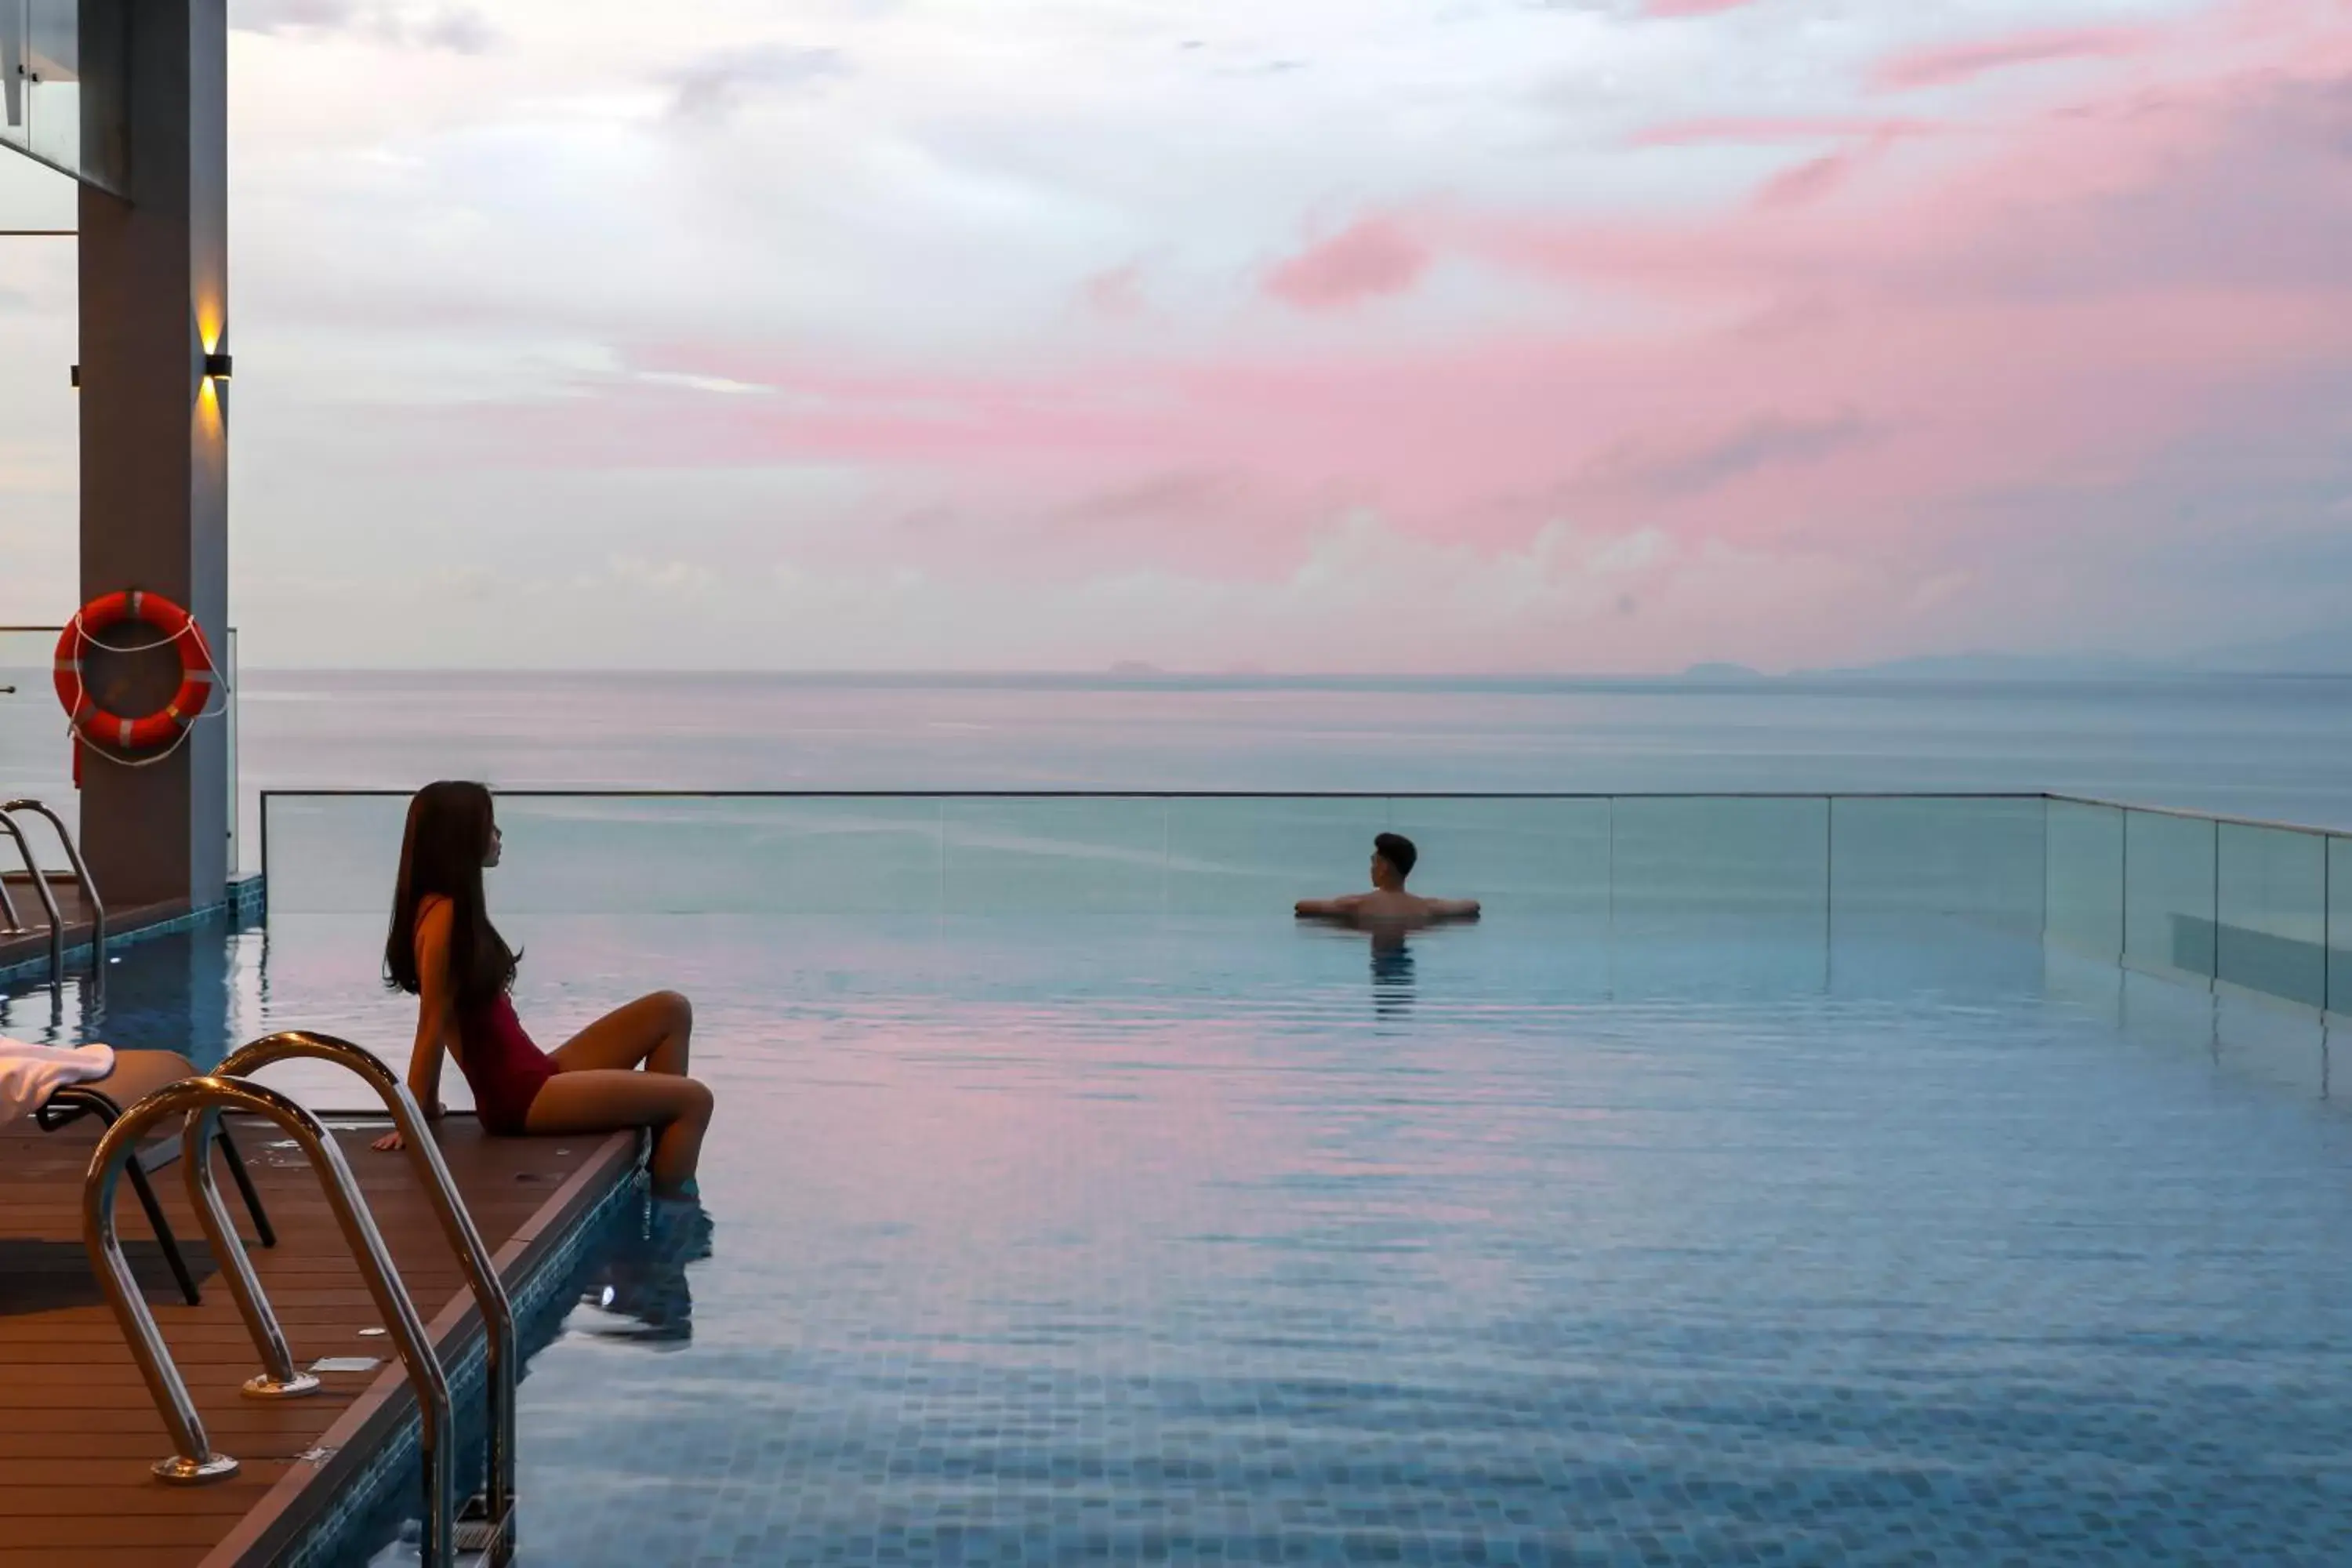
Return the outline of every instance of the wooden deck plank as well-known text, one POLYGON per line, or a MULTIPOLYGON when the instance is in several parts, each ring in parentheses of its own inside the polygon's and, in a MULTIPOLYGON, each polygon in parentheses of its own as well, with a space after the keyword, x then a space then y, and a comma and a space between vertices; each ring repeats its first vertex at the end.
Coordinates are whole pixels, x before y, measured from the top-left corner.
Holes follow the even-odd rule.
MULTIPOLYGON (((170 1449, 164 1426, 91 1275, 80 1241, 80 1185, 99 1130, 88 1121, 46 1135, 27 1122, 0 1127, 0 1568, 63 1563, 191 1568, 226 1542, 257 1534, 256 1515, 283 1516, 318 1468, 299 1460, 331 1427, 364 1410, 380 1418, 396 1354, 388 1336, 362 1334, 383 1321, 312 1175, 275 1147, 274 1129, 237 1125, 236 1134, 280 1238, 277 1248, 247 1247, 299 1366, 323 1356, 370 1356, 382 1365, 365 1373, 323 1373, 319 1394, 283 1402, 246 1399, 238 1388, 259 1366, 233 1301, 206 1253, 175 1163, 152 1177, 163 1208, 205 1290, 200 1307, 182 1303, 132 1195, 123 1192, 119 1224, 147 1299, 215 1447, 243 1462, 233 1480, 197 1489, 165 1487, 147 1468, 170 1449)), ((444 1124, 444 1155, 487 1242, 510 1272, 555 1200, 590 1180, 616 1181, 627 1167, 626 1139, 490 1140, 466 1118, 444 1124)), ((422 1315, 446 1334, 460 1331, 471 1314, 464 1279, 406 1159, 366 1148, 376 1129, 339 1130, 338 1142, 422 1315)), ((223 1194, 249 1242, 251 1227, 235 1189, 223 1176, 223 1194)))

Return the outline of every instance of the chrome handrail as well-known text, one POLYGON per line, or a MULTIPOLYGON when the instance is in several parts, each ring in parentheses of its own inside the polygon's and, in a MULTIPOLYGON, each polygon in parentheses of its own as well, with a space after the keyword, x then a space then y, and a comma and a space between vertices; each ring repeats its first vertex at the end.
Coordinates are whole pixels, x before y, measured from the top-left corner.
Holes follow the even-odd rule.
MULTIPOLYGON (((303 1057, 344 1066, 371 1085, 389 1110, 449 1242, 457 1253, 485 1325, 488 1364, 485 1396, 488 1438, 482 1521, 504 1544, 491 1549, 494 1561, 514 1546, 516 1384, 519 1373, 518 1335, 512 1307, 492 1256, 464 1204, 436 1142, 407 1085, 378 1057, 348 1040, 308 1031, 285 1031, 255 1040, 229 1055, 215 1071, 222 1078, 245 1078, 275 1062, 303 1057)), ((213 1199, 226 1225, 227 1213, 213 1199)))
MULTIPOLYGON (((23 832, 5 808, 0 808, 0 827, 14 839, 48 923, 50 942, 50 983, 53 987, 63 984, 64 926, 55 898, 23 832)), ((5 911, 13 928, 22 930, 12 904, 5 911)))
POLYGON ((24 810, 42 816, 54 828, 64 851, 92 926, 92 981, 102 986, 106 972, 106 911, 85 861, 65 823, 52 808, 37 798, 25 797, 0 804, 0 817, 24 810))
POLYGON ((182 1138, 184 1174, 189 1198, 215 1258, 219 1262, 264 1369, 243 1384, 243 1392, 251 1398, 295 1397, 315 1393, 320 1385, 317 1377, 295 1368, 289 1346, 221 1196, 213 1172, 213 1150, 219 1135, 220 1109, 217 1104, 187 1111, 182 1138))
MULTIPOLYGON (((122 1171, 150 1126, 174 1115, 185 1118, 193 1133, 208 1130, 223 1107, 267 1118, 289 1134, 306 1154, 395 1344, 419 1403, 425 1517, 423 1563, 440 1568, 455 1563, 451 1499, 454 1432, 449 1386, 425 1329, 332 1137, 317 1119, 284 1094, 244 1079, 211 1076, 187 1079, 157 1090, 127 1110, 101 1136, 84 1184, 84 1239, 100 1284, 179 1452, 155 1464, 153 1472, 167 1482, 198 1485, 236 1474, 238 1461, 212 1448, 197 1413, 125 1259, 114 1219, 115 1196, 122 1171)), ((238 1289, 239 1304, 276 1329, 266 1298, 248 1275, 238 1289)), ((218 1253, 226 1221, 215 1189, 198 1207, 218 1253)), ((225 1257, 242 1254, 231 1233, 225 1257)))

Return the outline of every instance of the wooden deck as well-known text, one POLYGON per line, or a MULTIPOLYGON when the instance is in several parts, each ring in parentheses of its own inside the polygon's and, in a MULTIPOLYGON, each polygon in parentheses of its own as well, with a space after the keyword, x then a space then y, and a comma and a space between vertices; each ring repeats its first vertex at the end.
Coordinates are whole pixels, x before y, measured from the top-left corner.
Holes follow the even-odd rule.
MULTIPOLYGON (((168 1219, 205 1290, 202 1306, 184 1305, 127 1183, 121 1195, 121 1231, 131 1260, 216 1448, 243 1461, 236 1479, 199 1489, 165 1486, 148 1471, 172 1445, 93 1277, 79 1235, 81 1181, 99 1131, 89 1120, 45 1135, 28 1121, 0 1129, 0 1568, 72 1564, 86 1568, 175 1568, 267 1560, 384 1438, 408 1401, 390 1341, 361 1332, 382 1322, 311 1173, 266 1126, 232 1123, 279 1237, 277 1247, 249 1251, 300 1367, 326 1356, 374 1358, 384 1364, 368 1373, 322 1373, 320 1394, 281 1402, 248 1401, 237 1390, 258 1365, 231 1297, 216 1277, 173 1163, 153 1176, 168 1219)), ((448 1164, 511 1289, 555 1248, 572 1224, 635 1167, 635 1135, 520 1140, 485 1138, 469 1119, 451 1118, 442 1138, 448 1164)), ((418 1309, 449 1352, 477 1331, 470 1296, 405 1157, 368 1150, 373 1130, 337 1134, 418 1309)), ((220 1185, 233 1213, 250 1235, 237 1194, 224 1175, 220 1185)))

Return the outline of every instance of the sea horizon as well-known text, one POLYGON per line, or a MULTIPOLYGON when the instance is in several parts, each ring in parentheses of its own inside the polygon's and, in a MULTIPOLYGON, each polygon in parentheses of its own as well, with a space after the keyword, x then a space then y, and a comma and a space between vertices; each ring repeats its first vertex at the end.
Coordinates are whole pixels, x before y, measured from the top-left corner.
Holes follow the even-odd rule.
POLYGON ((1885 667, 1774 672, 1721 667, 1645 672, 1217 670, 1150 667, 1003 668, 783 668, 528 665, 325 665, 263 664, 244 666, 239 673, 247 679, 454 678, 671 680, 685 679, 905 687, 986 687, 1153 686, 1426 690, 1507 689, 1696 691, 1814 686, 1875 689, 1900 688, 2115 688, 2220 685, 2250 681, 2352 685, 2352 670, 2236 670, 2171 668, 2105 672, 2055 670, 2046 673, 1916 673, 1885 667))

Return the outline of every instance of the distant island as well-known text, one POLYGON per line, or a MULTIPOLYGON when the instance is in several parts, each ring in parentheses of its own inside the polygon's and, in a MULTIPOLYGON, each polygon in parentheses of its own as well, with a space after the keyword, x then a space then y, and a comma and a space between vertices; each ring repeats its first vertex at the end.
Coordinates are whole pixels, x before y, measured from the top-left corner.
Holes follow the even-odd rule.
POLYGON ((1750 667, 1734 662, 1703 662, 1690 666, 1683 672, 1682 679, 1696 681, 1759 681, 1768 679, 1762 672, 1750 667))
POLYGON ((1136 660, 1121 660, 1112 663, 1110 673, 1119 676, 1155 676, 1164 673, 1160 668, 1147 661, 1136 660))

